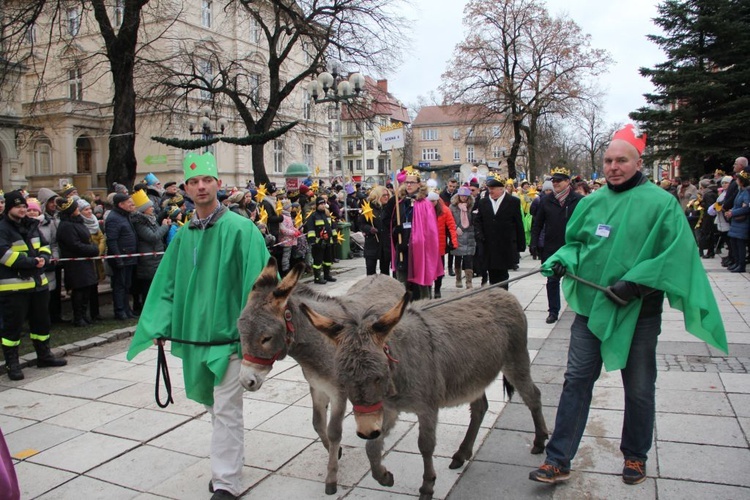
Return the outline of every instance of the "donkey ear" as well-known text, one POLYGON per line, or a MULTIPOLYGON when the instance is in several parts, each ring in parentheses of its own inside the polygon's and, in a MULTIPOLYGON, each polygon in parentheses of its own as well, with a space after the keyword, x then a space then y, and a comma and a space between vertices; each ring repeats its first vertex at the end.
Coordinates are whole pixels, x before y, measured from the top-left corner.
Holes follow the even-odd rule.
POLYGON ((282 304, 279 305, 283 307, 297 284, 299 279, 303 272, 305 267, 304 263, 298 263, 289 272, 273 292, 273 296, 282 304))
POLYGON ((275 286, 278 282, 278 270, 276 261, 274 257, 270 257, 269 261, 259 275, 254 284, 252 290, 257 290, 266 287, 275 286))
POLYGON ((407 291, 396 305, 378 319, 372 326, 373 334, 380 344, 384 344, 388 336, 392 330, 401 319, 410 300, 411 293, 407 291))
POLYGON ((305 303, 300 303, 300 309, 315 328, 325 335, 335 343, 338 343, 340 334, 343 329, 343 325, 341 325, 328 318, 317 313, 308 307, 305 303))

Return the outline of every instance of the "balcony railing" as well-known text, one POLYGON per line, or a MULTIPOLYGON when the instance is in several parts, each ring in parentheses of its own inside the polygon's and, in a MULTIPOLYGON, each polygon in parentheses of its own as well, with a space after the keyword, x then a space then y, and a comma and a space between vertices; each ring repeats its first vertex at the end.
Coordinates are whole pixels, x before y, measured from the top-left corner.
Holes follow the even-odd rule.
POLYGON ((469 136, 465 138, 465 144, 470 145, 485 145, 489 142, 489 137, 485 135, 475 135, 473 136, 469 136))

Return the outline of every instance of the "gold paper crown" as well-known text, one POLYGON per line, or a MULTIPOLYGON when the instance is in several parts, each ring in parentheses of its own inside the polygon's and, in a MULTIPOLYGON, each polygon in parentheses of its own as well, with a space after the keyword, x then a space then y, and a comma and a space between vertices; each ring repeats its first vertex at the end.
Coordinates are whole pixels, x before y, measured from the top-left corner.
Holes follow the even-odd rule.
POLYGON ((132 195, 133 202, 135 203, 136 207, 140 207, 148 203, 150 200, 148 196, 144 190, 137 190, 132 195))
POLYGON ((559 175, 564 175, 570 177, 571 173, 570 170, 563 167, 556 167, 551 170, 551 174, 549 175, 561 174, 559 175))
POLYGON ((716 169, 714 173, 714 175, 719 175, 724 176, 726 172, 720 169, 716 169))
POLYGON ((62 191, 63 193, 67 192, 71 192, 74 190, 76 190, 75 186, 69 183, 67 183, 62 187, 62 191))
POLYGON ((746 180, 750 180, 750 173, 749 173, 743 169, 737 175, 741 177, 746 180))
POLYGON ((505 181, 506 186, 507 185, 514 185, 515 183, 514 179, 510 178, 505 181))
POLYGON ((421 178, 420 172, 411 165, 404 167, 404 172, 405 172, 407 176, 413 176, 419 178, 421 178))
POLYGON ((65 201, 60 202, 59 205, 59 210, 63 212, 67 211, 74 203, 77 203, 77 199, 74 197, 68 198, 64 198, 60 197, 65 201))

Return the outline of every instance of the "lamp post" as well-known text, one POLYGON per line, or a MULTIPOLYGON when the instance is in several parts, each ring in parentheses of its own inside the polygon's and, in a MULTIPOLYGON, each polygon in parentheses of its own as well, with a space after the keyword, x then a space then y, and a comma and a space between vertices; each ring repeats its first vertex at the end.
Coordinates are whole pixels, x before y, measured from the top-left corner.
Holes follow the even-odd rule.
MULTIPOLYGON (((190 135, 200 135, 205 140, 211 139, 215 136, 224 134, 226 129, 228 126, 228 120, 222 117, 216 123, 216 128, 212 128, 211 111, 211 107, 205 106, 198 110, 198 119, 196 120, 192 118, 188 119, 188 127, 190 135)), ((209 146, 207 144, 204 149, 204 153, 209 150, 209 146)))
MULTIPOLYGON (((364 89, 365 79, 361 73, 353 73, 346 77, 338 63, 334 61, 330 66, 330 71, 321 72, 316 79, 309 83, 307 89, 311 97, 316 104, 329 103, 334 103, 337 114, 337 121, 339 152, 339 160, 341 165, 342 177, 344 170, 343 147, 341 119, 341 102, 348 103, 360 96, 364 89)), ((349 216, 348 207, 345 199, 345 220, 349 223, 349 216)))

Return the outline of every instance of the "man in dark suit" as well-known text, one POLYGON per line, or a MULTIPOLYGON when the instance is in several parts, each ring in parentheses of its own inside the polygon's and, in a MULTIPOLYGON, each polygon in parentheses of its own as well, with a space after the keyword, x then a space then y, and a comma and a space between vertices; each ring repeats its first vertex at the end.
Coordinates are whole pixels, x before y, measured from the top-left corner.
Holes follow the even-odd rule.
POLYGON ((479 200, 474 222, 477 247, 483 247, 483 251, 485 267, 488 271, 490 284, 496 284, 509 278, 508 270, 516 267, 520 259, 520 252, 525 251, 525 236, 521 214, 520 200, 505 192, 505 179, 488 178, 486 185, 490 195, 479 200))

